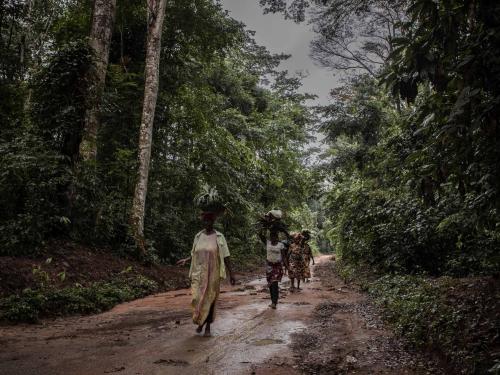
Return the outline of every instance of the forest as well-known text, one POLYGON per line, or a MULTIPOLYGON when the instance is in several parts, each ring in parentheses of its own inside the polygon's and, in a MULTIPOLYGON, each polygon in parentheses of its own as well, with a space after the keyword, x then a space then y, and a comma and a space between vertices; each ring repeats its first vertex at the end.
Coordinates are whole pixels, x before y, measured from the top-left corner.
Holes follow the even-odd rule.
POLYGON ((263 252, 255 228, 261 214, 273 209, 283 210, 289 230, 310 229, 314 254, 334 254, 333 272, 347 284, 354 284, 375 303, 388 326, 411 347, 436 356, 449 374, 500 374, 500 50, 500 2, 493 0, 251 0, 260 4, 262 14, 272 14, 312 28, 315 36, 310 45, 311 59, 340 78, 341 84, 331 88, 328 104, 317 104, 315 95, 302 90, 303 75, 280 67, 292 56, 272 53, 255 41, 254 32, 232 17, 218 0, 5 0, 0 3, 0 319, 7 324, 38 321, 47 317, 102 312, 122 302, 185 285, 176 261, 190 254, 193 238, 200 228, 196 198, 214 193, 227 209, 216 225, 227 240, 234 266, 240 273, 255 269, 263 252), (74 269, 67 262, 82 264, 74 269))

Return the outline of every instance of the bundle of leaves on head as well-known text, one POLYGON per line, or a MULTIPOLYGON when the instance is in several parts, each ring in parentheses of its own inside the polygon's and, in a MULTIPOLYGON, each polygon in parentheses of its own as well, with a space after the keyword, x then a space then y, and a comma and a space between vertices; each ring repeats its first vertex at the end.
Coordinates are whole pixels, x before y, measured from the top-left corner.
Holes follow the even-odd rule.
POLYGON ((270 231, 281 232, 287 232, 288 230, 287 226, 282 220, 282 211, 276 209, 270 211, 259 218, 257 225, 260 229, 269 229, 270 231))
POLYGON ((217 189, 205 184, 202 188, 202 190, 194 199, 194 203, 196 207, 200 210, 204 212, 211 212, 217 214, 222 214, 226 209, 226 204, 223 203, 222 198, 219 193, 217 189))

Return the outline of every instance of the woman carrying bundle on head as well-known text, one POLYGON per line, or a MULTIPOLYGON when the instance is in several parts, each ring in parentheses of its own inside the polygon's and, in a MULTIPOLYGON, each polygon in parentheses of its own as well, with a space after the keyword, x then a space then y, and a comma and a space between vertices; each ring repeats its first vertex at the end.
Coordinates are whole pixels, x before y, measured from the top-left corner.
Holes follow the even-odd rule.
POLYGON ((266 247, 266 277, 271 297, 271 302, 270 306, 272 309, 276 309, 279 297, 279 281, 280 283, 283 275, 283 267, 288 268, 286 249, 284 243, 279 241, 279 234, 277 230, 271 229, 270 232, 269 239, 266 238, 266 229, 261 229, 259 236, 261 240, 266 247))
POLYGON ((279 233, 283 233, 288 239, 290 236, 286 224, 282 220, 283 214, 281 210, 274 209, 274 210, 269 211, 265 214, 259 219, 259 224, 262 229, 267 229, 279 233))
POLYGON ((260 239, 266 248, 266 277, 271 297, 271 302, 270 307, 276 309, 279 297, 279 286, 284 272, 288 267, 287 245, 283 242, 279 241, 279 232, 283 233, 288 241, 289 235, 286 225, 282 221, 282 210, 271 210, 264 215, 259 219, 260 229, 258 234, 260 239), (267 237, 267 231, 269 231, 269 240, 267 237))
MULTIPOLYGON (((282 220, 283 216, 282 210, 274 209, 261 216, 257 225, 260 228, 259 235, 260 238, 262 232, 265 236, 267 231, 277 233, 279 238, 279 233, 283 233, 286 238, 287 239, 281 242, 284 244, 285 249, 285 253, 287 254, 290 241, 290 235, 288 231, 287 226, 282 220)), ((288 256, 285 256, 285 259, 288 259, 288 256)), ((285 274, 287 270, 285 267, 285 274)))
POLYGON ((211 336, 211 329, 210 325, 214 321, 216 304, 220 290, 220 281, 226 278, 226 274, 229 274, 231 285, 235 285, 235 279, 232 272, 230 260, 230 255, 226 240, 223 234, 214 229, 214 223, 218 215, 223 212, 221 209, 213 210, 208 210, 213 207, 208 207, 202 212, 200 216, 203 223, 204 229, 195 235, 190 257, 181 260, 176 264, 183 265, 191 260, 189 275, 191 282, 193 321, 197 326, 196 332, 201 333, 205 325, 204 336, 211 336))

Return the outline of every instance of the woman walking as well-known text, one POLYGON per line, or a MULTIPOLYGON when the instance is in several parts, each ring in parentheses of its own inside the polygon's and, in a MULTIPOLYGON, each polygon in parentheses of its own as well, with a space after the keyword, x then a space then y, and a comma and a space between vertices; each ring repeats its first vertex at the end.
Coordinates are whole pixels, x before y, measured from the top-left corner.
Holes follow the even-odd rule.
POLYGON ((291 286, 290 291, 293 292, 295 291, 295 278, 297 281, 297 290, 301 290, 300 286, 300 282, 303 277, 305 264, 304 262, 303 251, 302 243, 303 237, 300 233, 291 233, 292 241, 288 251, 289 263, 288 276, 291 282, 291 286))
POLYGON ((211 323, 213 323, 215 316, 216 303, 219 296, 220 288, 220 280, 226 278, 226 268, 230 278, 231 285, 235 285, 235 279, 232 272, 230 261, 230 253, 224 235, 214 229, 214 223, 216 219, 216 213, 212 212, 204 212, 200 215, 204 225, 204 229, 195 235, 190 257, 179 261, 178 264, 183 265, 191 260, 189 275, 191 282, 193 321, 198 326, 196 332, 201 333, 205 325, 204 337, 211 336, 211 323))
POLYGON ((276 309, 279 297, 279 281, 280 283, 283 275, 283 266, 288 267, 286 256, 286 252, 285 245, 279 241, 279 236, 277 231, 273 230, 270 231, 270 236, 269 241, 266 237, 264 228, 259 234, 260 239, 266 247, 266 277, 271 297, 271 308, 276 309))
POLYGON ((314 258, 310 245, 307 243, 310 239, 310 233, 307 229, 302 231, 303 239, 303 243, 302 248, 303 246, 304 268, 304 272, 303 276, 304 282, 308 282, 311 277, 311 273, 310 264, 312 259, 312 261, 313 266, 315 263, 314 258))

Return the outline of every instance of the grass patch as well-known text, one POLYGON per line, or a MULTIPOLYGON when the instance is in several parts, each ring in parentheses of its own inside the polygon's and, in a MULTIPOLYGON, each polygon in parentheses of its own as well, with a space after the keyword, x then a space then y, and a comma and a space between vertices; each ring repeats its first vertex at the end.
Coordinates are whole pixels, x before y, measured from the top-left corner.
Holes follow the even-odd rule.
POLYGON ((107 310, 120 303, 143 297, 156 292, 159 288, 158 284, 154 281, 139 275, 127 277, 118 277, 110 281, 94 282, 87 286, 83 286, 79 284, 61 289, 48 288, 30 289, 25 289, 21 293, 0 299, 0 320, 14 322, 36 322, 41 318, 77 314, 85 314, 101 312, 107 310))

